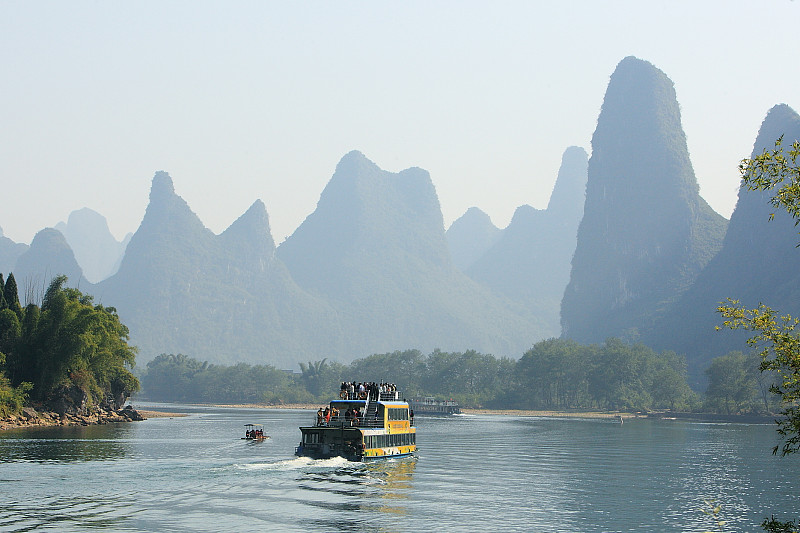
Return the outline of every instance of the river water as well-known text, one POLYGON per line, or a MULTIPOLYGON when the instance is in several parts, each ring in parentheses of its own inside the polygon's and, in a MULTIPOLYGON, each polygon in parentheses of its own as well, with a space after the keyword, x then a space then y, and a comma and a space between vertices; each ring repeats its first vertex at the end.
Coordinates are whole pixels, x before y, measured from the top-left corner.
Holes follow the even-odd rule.
POLYGON ((75 428, 49 428, 0 432, 0 531, 135 531, 139 532, 254 531, 392 531, 673 532, 717 531, 715 524, 700 511, 704 499, 716 499, 727 531, 760 531, 761 520, 773 513, 784 519, 800 517, 800 458, 775 456, 770 451, 778 442, 773 425, 689 423, 685 421, 636 419, 620 424, 604 420, 477 415, 446 418, 417 417, 419 451, 417 458, 362 464, 337 459, 316 461, 292 456, 300 436, 298 426, 312 422, 313 411, 169 406, 163 410, 190 414, 180 418, 153 418, 142 422, 75 428), (271 438, 259 444, 240 440, 246 423, 262 423, 271 438))

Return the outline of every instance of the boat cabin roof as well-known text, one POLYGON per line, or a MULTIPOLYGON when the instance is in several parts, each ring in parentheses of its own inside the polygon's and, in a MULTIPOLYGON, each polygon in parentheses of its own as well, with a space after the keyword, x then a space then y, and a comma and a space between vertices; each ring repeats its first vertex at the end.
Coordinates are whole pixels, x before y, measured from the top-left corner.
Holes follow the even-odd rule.
POLYGON ((261 424, 253 424, 250 423, 243 425, 248 428, 261 428, 264 426, 261 424))

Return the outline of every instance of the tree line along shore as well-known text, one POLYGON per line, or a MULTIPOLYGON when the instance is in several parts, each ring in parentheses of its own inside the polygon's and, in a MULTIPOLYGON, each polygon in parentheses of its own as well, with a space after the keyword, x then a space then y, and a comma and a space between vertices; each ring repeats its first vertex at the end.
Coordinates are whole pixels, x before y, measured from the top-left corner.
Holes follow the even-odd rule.
POLYGON ((774 399, 767 391, 773 377, 759 372, 757 357, 733 353, 717 358, 707 372, 708 384, 702 392, 693 391, 687 382, 685 358, 671 352, 658 353, 641 344, 630 345, 612 338, 601 345, 582 345, 566 339, 549 339, 536 344, 518 360, 470 351, 454 352, 409 350, 370 355, 346 365, 326 359, 301 363, 299 373, 283 371, 269 365, 215 365, 181 354, 163 354, 148 363, 139 375, 142 386, 141 399, 174 403, 289 407, 298 405, 316 408, 328 402, 343 382, 359 379, 399 383, 403 397, 410 400, 428 397, 455 401, 464 409, 569 413, 642 413, 668 411, 736 415, 770 415, 778 410, 774 399))

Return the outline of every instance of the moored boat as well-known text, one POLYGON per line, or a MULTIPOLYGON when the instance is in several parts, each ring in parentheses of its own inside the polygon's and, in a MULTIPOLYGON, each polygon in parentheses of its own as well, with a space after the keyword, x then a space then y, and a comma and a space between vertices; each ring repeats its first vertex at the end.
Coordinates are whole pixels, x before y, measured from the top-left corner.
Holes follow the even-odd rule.
POLYGON ((439 401, 432 397, 426 397, 422 399, 412 399, 410 405, 417 415, 444 415, 461 414, 461 409, 457 402, 451 400, 439 401))
POLYGON ((362 389, 349 390, 343 386, 339 399, 332 400, 329 405, 317 412, 313 425, 301 426, 301 441, 294 454, 317 459, 342 457, 352 461, 360 461, 413 455, 416 450, 416 428, 413 424, 413 411, 393 385, 366 384, 362 389))

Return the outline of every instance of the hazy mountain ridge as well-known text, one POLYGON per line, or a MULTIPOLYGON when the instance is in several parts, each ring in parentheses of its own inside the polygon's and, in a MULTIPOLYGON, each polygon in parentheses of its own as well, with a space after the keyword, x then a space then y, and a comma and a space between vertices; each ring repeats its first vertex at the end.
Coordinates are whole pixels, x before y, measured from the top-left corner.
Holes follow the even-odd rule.
POLYGON ((680 119, 680 111, 672 82, 665 74, 648 62, 629 57, 622 60, 611 77, 592 142, 592 155, 589 163, 584 216, 580 224, 570 279, 560 308, 563 336, 582 342, 601 342, 610 335, 636 341, 642 332, 651 330, 668 307, 694 280, 701 270, 721 246, 727 221, 712 210, 699 195, 699 187, 692 168, 680 119))
POLYGON ((356 351, 360 353, 378 352, 404 346, 426 349, 448 346, 454 349, 474 348, 501 354, 519 353, 542 333, 539 324, 521 308, 516 309, 473 282, 453 266, 448 252, 440 207, 432 181, 425 170, 413 168, 394 174, 382 170, 358 152, 352 152, 343 158, 321 196, 317 208, 278 249, 278 257, 284 261, 298 284, 332 302, 353 331, 359 331, 361 336, 356 351))
POLYGON ((115 239, 109 229, 105 217, 87 207, 71 212, 66 223, 60 222, 54 227, 64 235, 85 275, 90 282, 96 283, 114 274, 121 263, 129 237, 120 242, 115 239))
POLYGON ((13 270, 17 260, 29 247, 27 244, 15 242, 9 238, 4 236, 2 229, 0 227, 0 273, 7 273, 13 270))
POLYGON ((455 266, 464 272, 489 249, 500 237, 503 231, 495 226, 488 215, 477 207, 470 207, 464 214, 453 222, 446 232, 446 237, 452 260, 455 266))
POLYGON ((154 178, 148 207, 141 225, 132 238, 118 273, 97 285, 96 293, 106 302, 114 302, 123 320, 130 328, 133 341, 140 346, 144 362, 161 353, 184 353, 218 362, 248 361, 293 366, 305 351, 316 353, 325 345, 338 353, 340 344, 336 318, 325 303, 317 301, 297 288, 282 265, 274 257, 274 242, 270 233, 266 210, 262 201, 257 201, 221 235, 217 236, 206 228, 184 200, 175 193, 171 179, 165 172, 158 172, 154 178))
POLYGON ((45 228, 36 234, 27 250, 17 258, 13 270, 23 305, 27 303, 27 297, 41 299, 52 279, 59 275, 67 275, 68 281, 64 286, 78 287, 82 289, 91 288, 91 284, 85 278, 72 250, 61 232, 53 228, 45 228))
MULTIPOLYGON (((793 221, 788 214, 773 207, 769 201, 771 194, 740 189, 737 203, 730 220, 722 248, 700 274, 692 286, 675 305, 660 328, 653 329, 643 340, 654 346, 671 349, 689 355, 690 372, 696 382, 702 379, 702 374, 712 358, 734 350, 744 350, 747 333, 727 330, 715 331, 715 326, 721 325, 722 319, 715 311, 720 302, 729 297, 741 300, 744 305, 754 307, 764 303, 784 313, 800 316, 800 251, 795 247, 800 239, 793 221), (768 220, 773 212, 775 220, 768 220), (670 334, 679 330, 680 335, 670 334)), ((800 116, 788 106, 782 104, 774 107, 769 111, 759 130, 751 157, 761 154, 765 149, 773 149, 775 141, 782 135, 786 146, 796 139, 800 141, 800 116)), ((734 169, 731 174, 732 183, 739 180, 734 169)))
POLYGON ((581 147, 570 147, 565 151, 556 181, 546 210, 539 210, 527 205, 518 207, 509 225, 499 233, 494 242, 464 270, 470 278, 490 288, 494 293, 503 295, 528 309, 546 328, 544 337, 554 337, 560 335, 559 312, 563 293, 569 280, 570 264, 576 245, 578 226, 582 217, 587 176, 588 155, 581 147))

